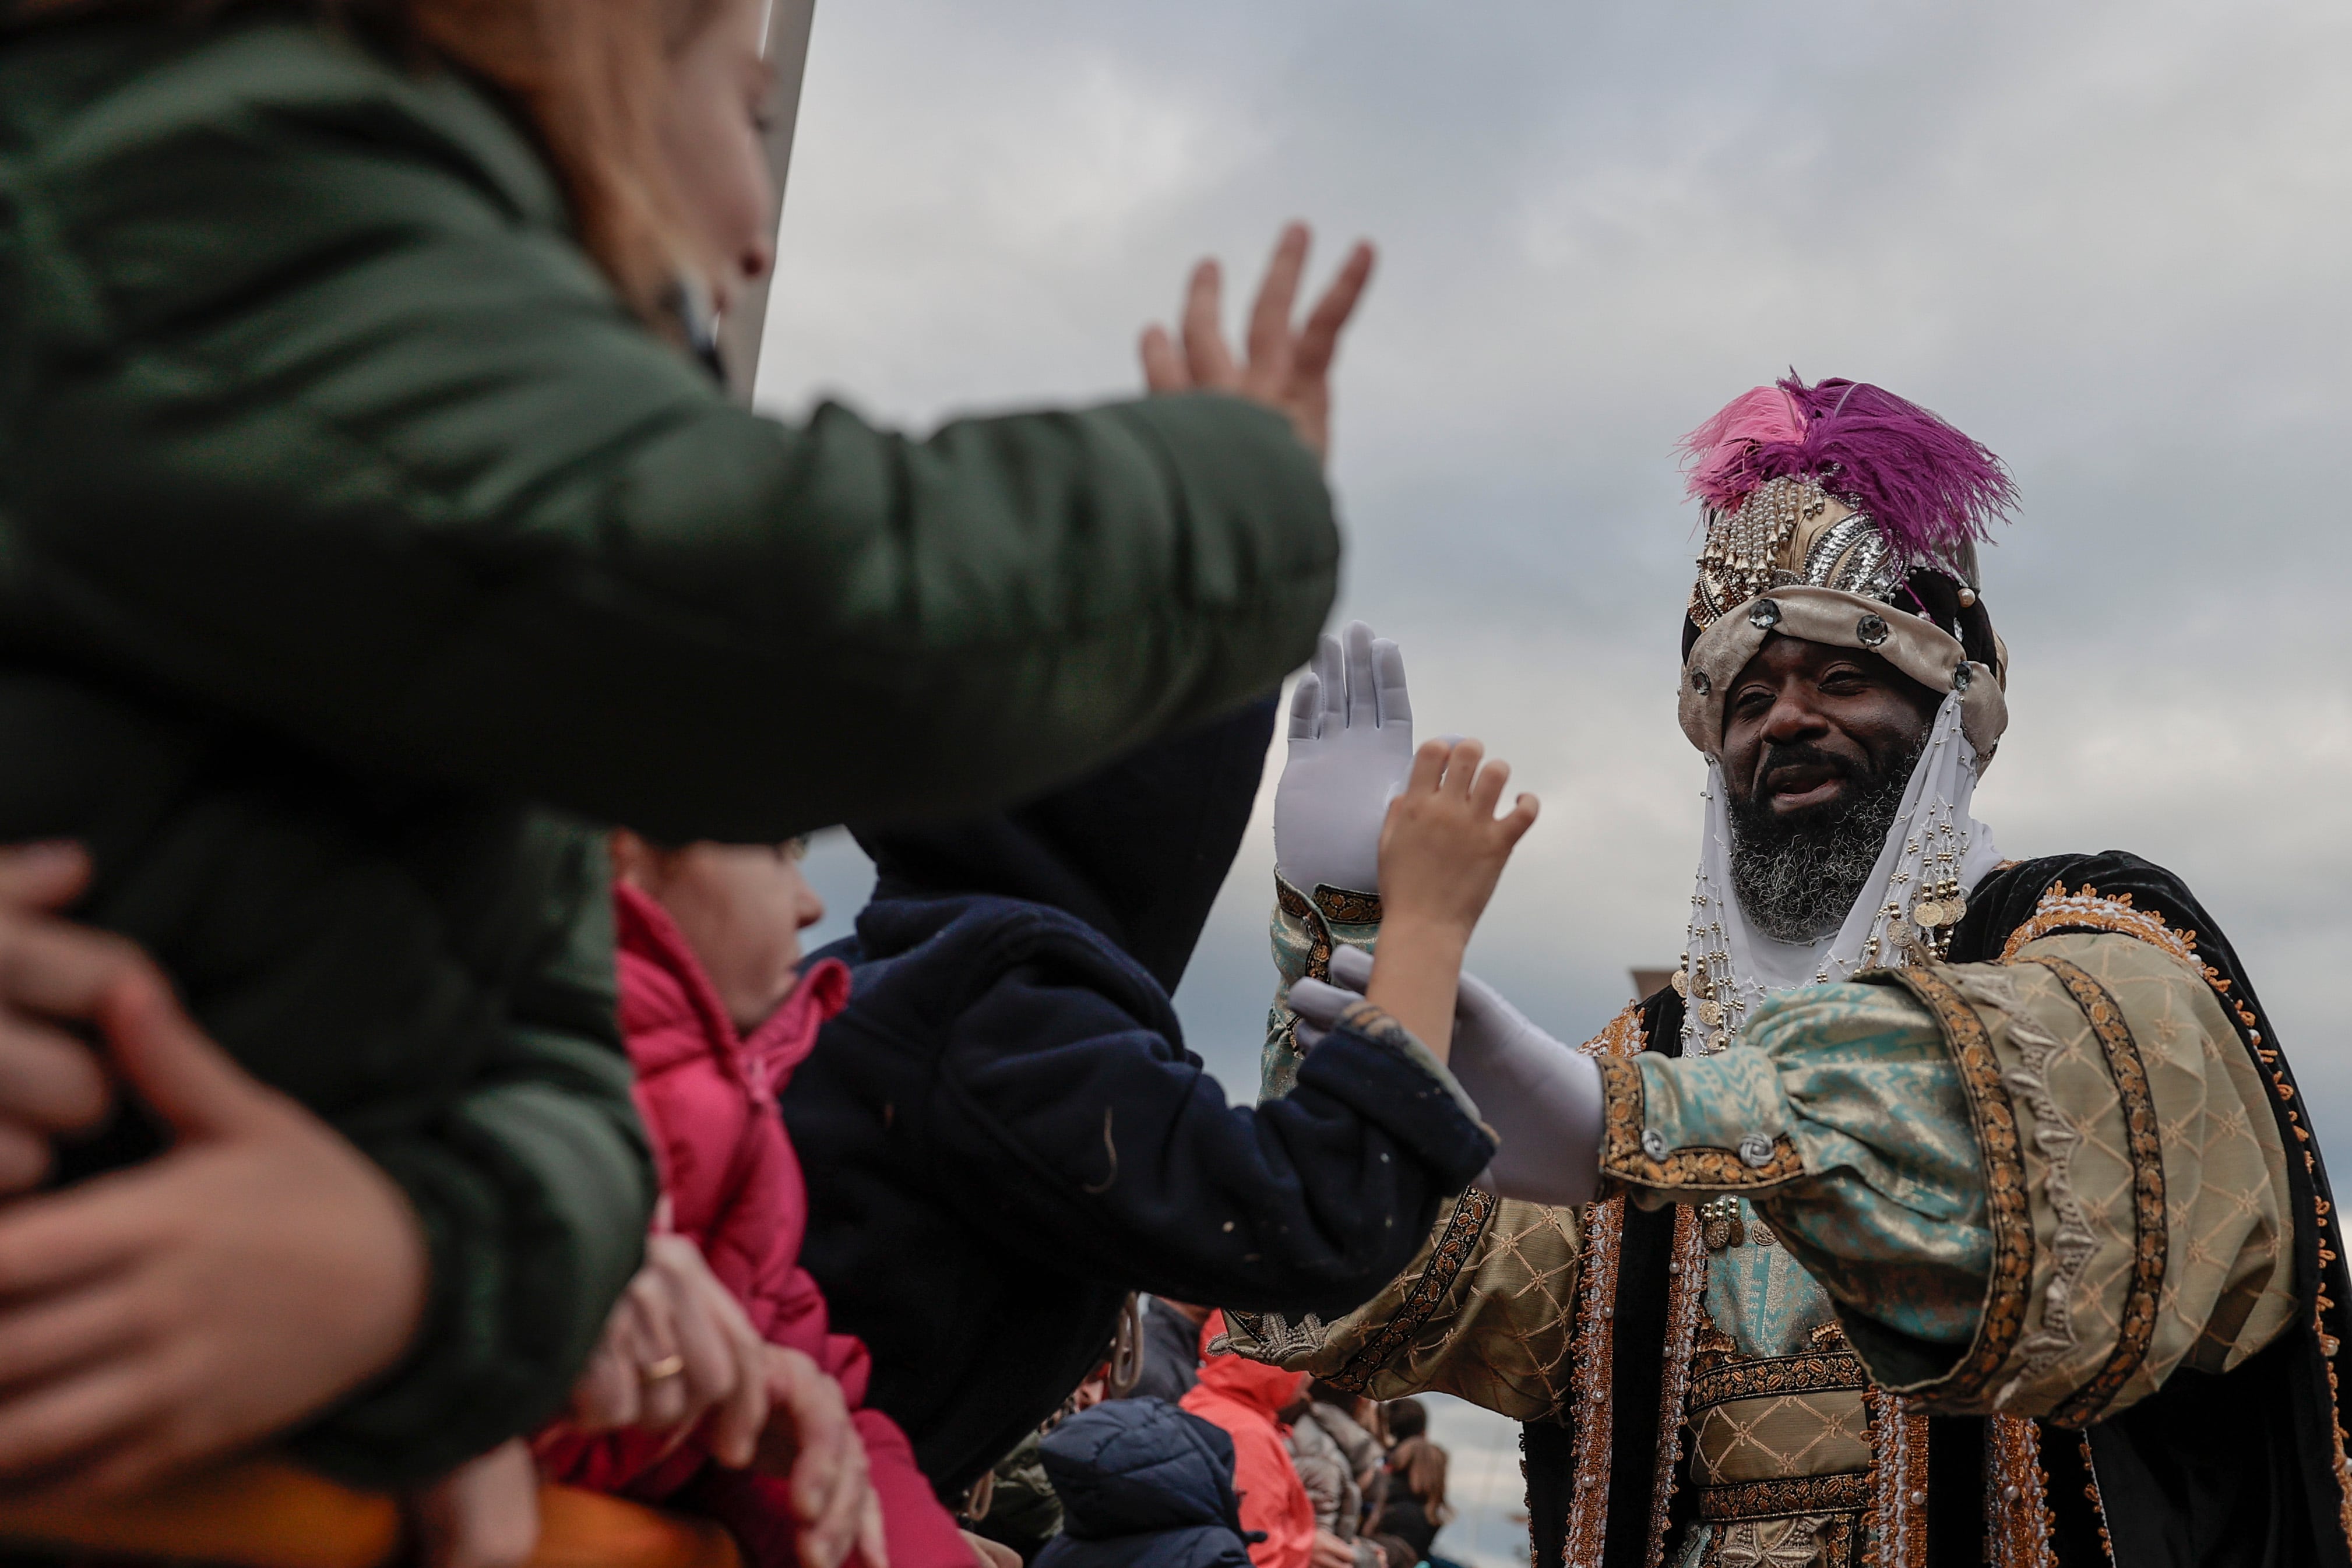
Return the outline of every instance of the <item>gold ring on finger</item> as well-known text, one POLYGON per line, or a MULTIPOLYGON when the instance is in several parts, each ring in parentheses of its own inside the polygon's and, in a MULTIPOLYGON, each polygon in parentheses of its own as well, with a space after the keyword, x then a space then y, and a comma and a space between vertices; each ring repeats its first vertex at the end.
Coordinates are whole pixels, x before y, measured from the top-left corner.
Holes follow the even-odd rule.
POLYGON ((682 1354, 673 1354, 641 1367, 641 1377, 646 1384, 658 1383, 678 1375, 683 1372, 686 1364, 682 1354))

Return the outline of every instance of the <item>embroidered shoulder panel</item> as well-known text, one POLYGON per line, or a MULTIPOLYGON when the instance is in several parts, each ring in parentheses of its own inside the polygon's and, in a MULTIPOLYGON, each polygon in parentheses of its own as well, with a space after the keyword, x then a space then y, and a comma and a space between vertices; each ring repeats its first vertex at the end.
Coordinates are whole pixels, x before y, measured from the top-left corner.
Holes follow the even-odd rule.
MULTIPOLYGON (((2232 978, 2201 958, 2196 932, 2170 925, 2159 912, 2137 908, 2129 893, 2105 897, 2088 883, 2074 892, 2055 881, 2041 895, 2032 913, 2006 938, 2000 961, 2015 962, 2023 947, 2041 937, 2073 931, 2120 934, 2147 942, 2200 973, 2234 1021, 2277 1099, 2279 1121, 2294 1140, 2308 1179, 2318 1180, 2311 1132, 2296 1103, 2298 1091, 2286 1076, 2279 1049, 2266 1039, 2261 1017, 2233 986, 2232 978)), ((2328 1385, 2333 1467, 2338 1479, 2338 1522, 2347 1542, 2352 1544, 2352 1458, 2348 1453, 2336 1359, 2339 1345, 2329 1323, 2337 1308, 2323 1282, 2309 1306, 2312 1326, 2325 1359, 2328 1385)), ((2315 1197, 2311 1218, 2324 1259, 2337 1249, 2338 1234, 2332 1205, 2325 1197, 2315 1197)))

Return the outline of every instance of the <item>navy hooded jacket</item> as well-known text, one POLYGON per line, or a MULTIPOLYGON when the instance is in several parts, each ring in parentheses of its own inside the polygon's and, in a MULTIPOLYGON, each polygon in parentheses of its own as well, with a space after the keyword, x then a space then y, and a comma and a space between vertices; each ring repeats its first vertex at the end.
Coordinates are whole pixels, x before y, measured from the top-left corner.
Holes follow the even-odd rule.
POLYGON ((825 950, 852 966, 852 998, 785 1090, 782 1106, 807 1176, 811 1220, 801 1259, 826 1292, 835 1327, 866 1342, 875 1364, 866 1401, 898 1421, 942 1497, 956 1497, 1050 1413, 1102 1358, 1128 1291, 1245 1309, 1339 1313, 1371 1297, 1412 1259, 1444 1197, 1461 1190, 1490 1160, 1494 1144, 1454 1090, 1380 1028, 1339 1030, 1308 1057, 1294 1093, 1255 1109, 1234 1106, 1183 1044, 1171 998, 1239 843, 1263 770, 1274 715, 1270 701, 1196 733, 1158 744, 1071 788, 1008 812, 950 826, 858 832, 877 864, 877 887, 851 936, 825 950))
POLYGON ((1038 1552, 1031 1568, 1250 1568, 1234 1483, 1234 1452, 1231 1437, 1217 1426, 1158 1399, 1141 1398, 1100 1404, 1063 1422, 1042 1441, 1043 1466, 1064 1506, 1064 1531, 1038 1552))

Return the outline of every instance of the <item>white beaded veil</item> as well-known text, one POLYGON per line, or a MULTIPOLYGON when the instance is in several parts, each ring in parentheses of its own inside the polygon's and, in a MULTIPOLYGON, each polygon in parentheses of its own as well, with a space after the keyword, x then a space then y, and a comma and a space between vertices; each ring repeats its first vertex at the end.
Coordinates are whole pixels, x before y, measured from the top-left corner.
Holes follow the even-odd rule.
POLYGON ((1684 965, 1675 985, 1687 998, 1682 1037, 1685 1052, 1710 1054, 1738 1041, 1746 1017, 1767 993, 1845 978, 1863 970, 1918 960, 1928 926, 1948 930, 1956 924, 1966 896, 2000 860, 1990 830, 1969 813, 1979 768, 1977 753, 1961 731, 1961 694, 1952 693, 1941 704, 1875 867, 1840 929, 1811 946, 1780 942, 1758 932, 1740 908, 1730 880, 1731 828, 1720 761, 1709 759, 1705 824, 1684 965))

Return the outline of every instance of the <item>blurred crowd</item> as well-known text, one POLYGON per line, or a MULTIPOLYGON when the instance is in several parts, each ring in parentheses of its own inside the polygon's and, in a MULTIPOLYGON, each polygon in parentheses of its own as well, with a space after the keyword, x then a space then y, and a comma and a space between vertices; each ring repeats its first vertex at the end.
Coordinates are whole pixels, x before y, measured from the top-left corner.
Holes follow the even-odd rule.
POLYGON ((1220 1346, 1221 1314, 1203 1307, 1153 1297, 1143 1309, 1140 1351, 1107 1359, 1056 1414, 991 1473, 966 1510, 972 1530, 1021 1563, 1061 1568, 1455 1568, 1433 1545, 1453 1512, 1446 1500, 1447 1451, 1428 1437, 1425 1407, 1413 1397, 1381 1402, 1231 1354, 1220 1346))

